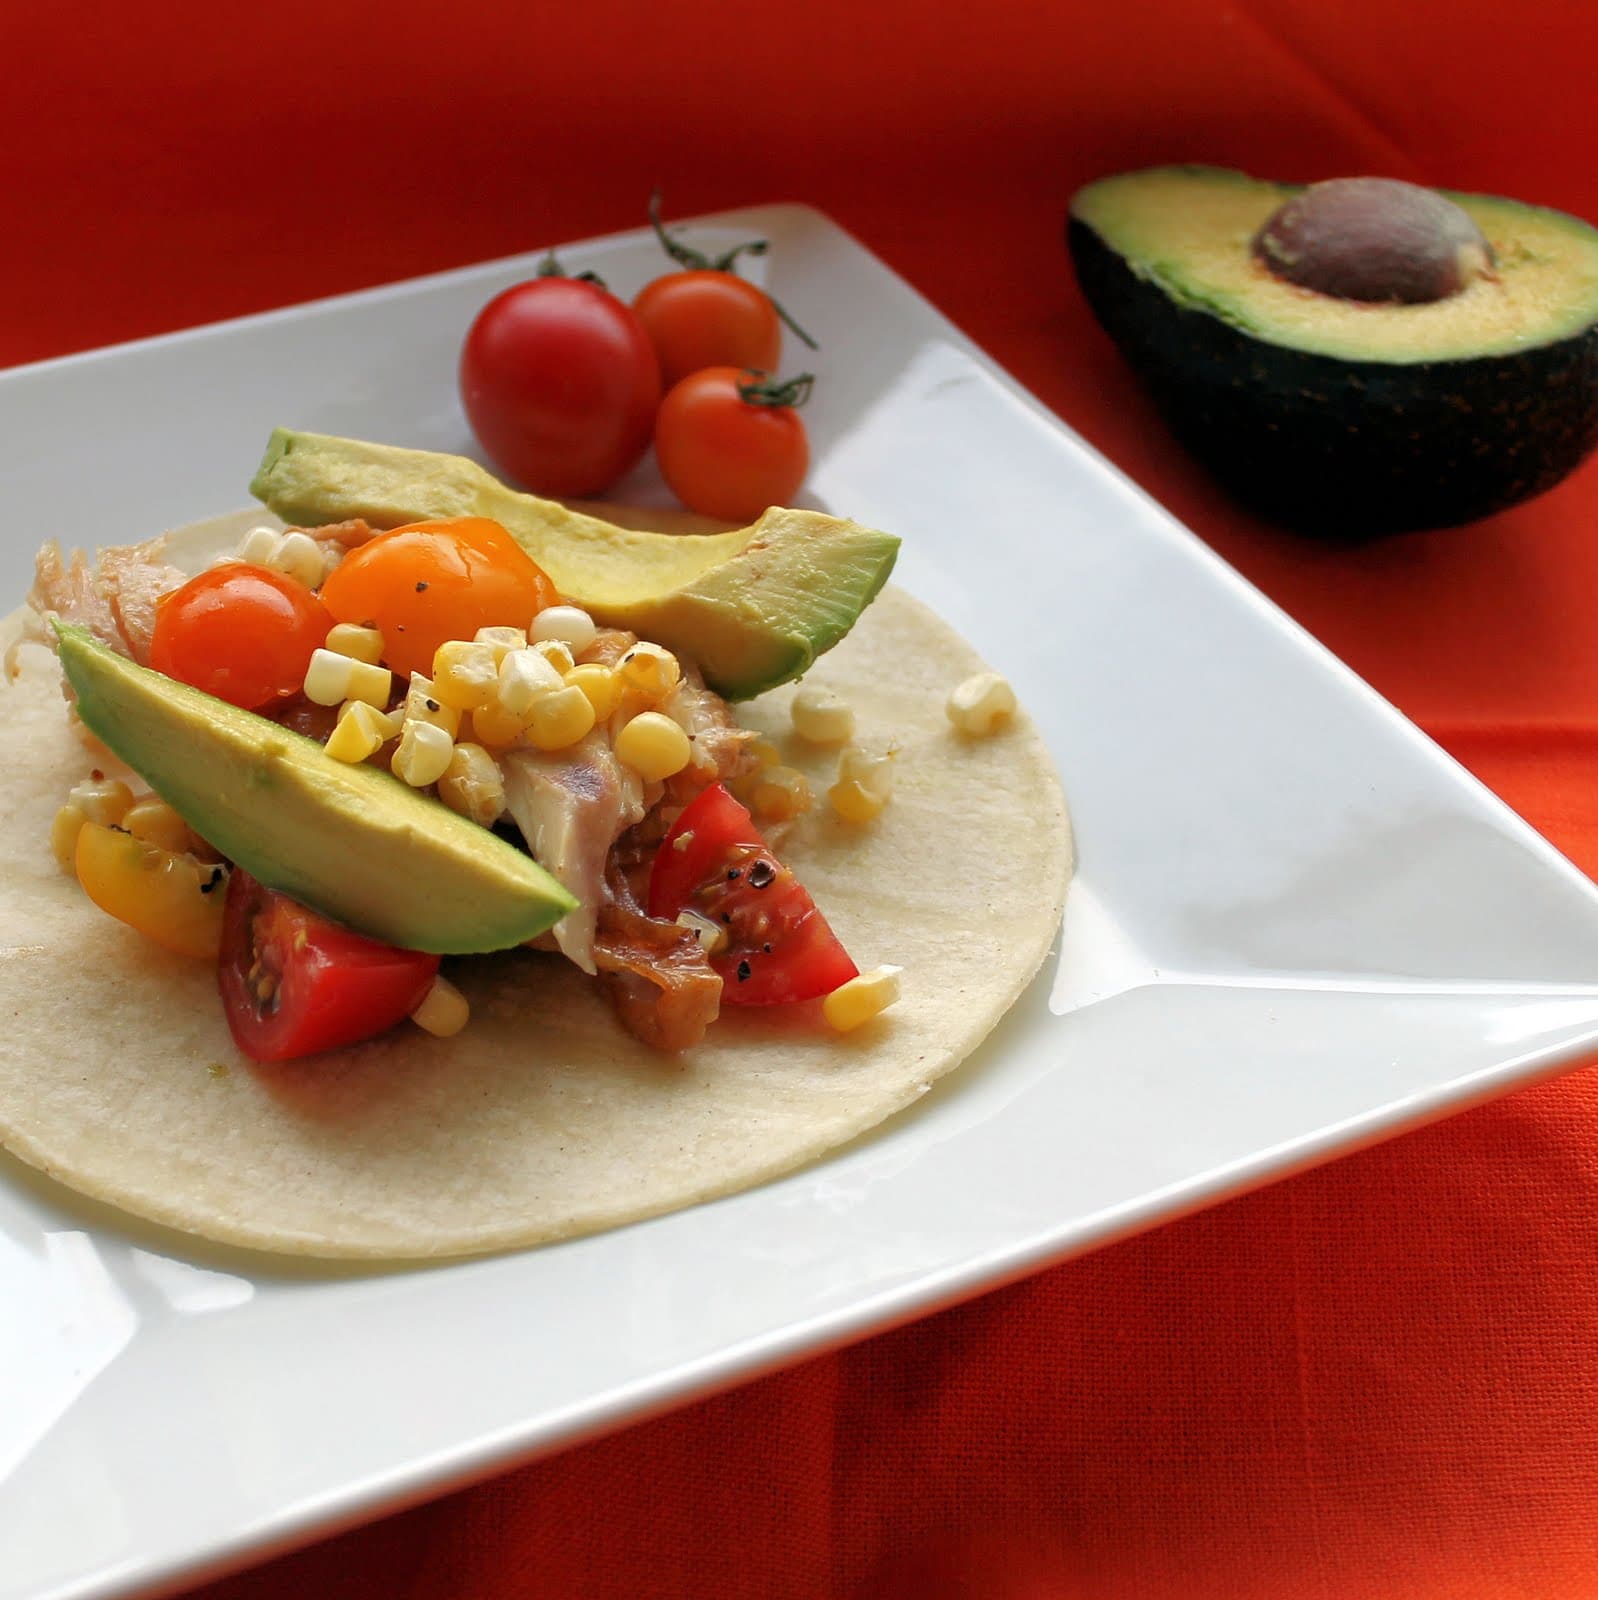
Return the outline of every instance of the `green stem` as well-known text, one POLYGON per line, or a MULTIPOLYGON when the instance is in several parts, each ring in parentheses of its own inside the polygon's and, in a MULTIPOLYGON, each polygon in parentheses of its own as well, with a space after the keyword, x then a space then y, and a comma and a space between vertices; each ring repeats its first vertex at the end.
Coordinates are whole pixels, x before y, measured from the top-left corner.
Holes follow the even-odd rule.
POLYGON ((807 372, 787 381, 773 380, 767 374, 751 372, 748 376, 752 381, 739 381, 736 386, 739 397, 747 404, 775 408, 779 407, 798 408, 809 400, 815 379, 813 374, 807 372))

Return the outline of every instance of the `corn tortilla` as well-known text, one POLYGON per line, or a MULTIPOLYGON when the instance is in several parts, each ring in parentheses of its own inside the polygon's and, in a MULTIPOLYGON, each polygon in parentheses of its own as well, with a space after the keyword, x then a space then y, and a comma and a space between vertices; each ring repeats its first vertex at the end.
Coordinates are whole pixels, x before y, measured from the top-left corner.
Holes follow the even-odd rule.
MULTIPOLYGON (((273 1067, 250 1064, 231 1043, 210 966, 169 955, 95 908, 49 852, 49 826, 68 789, 96 764, 68 723, 53 654, 24 645, 17 676, 0 687, 0 759, 10 799, 0 854, 7 931, 0 939, 0 1146, 72 1188, 140 1216, 217 1241, 304 1256, 407 1260, 503 1250, 603 1229, 739 1190, 813 1161, 907 1105, 968 1056, 1038 971, 1058 928, 1073 852, 1063 796, 1042 740, 1024 716, 995 737, 971 741, 952 732, 942 708, 950 686, 984 666, 971 647, 920 603, 891 585, 806 680, 835 689, 855 706, 861 740, 898 743, 895 798, 874 825, 843 824, 820 803, 779 846, 862 968, 889 961, 904 967, 901 1003, 854 1035, 832 1034, 813 1007, 775 1011, 726 1007, 702 1046, 675 1058, 652 1051, 622 1030, 601 987, 560 957, 524 952, 445 963, 473 1005, 465 1032, 437 1040, 408 1025, 357 1048, 273 1067)), ((738 708, 823 790, 838 758, 791 737, 788 686, 738 708)), ((238 529, 237 515, 174 535, 178 564, 196 569, 238 529)), ((17 615, 0 627, 0 646, 21 628, 17 615)))

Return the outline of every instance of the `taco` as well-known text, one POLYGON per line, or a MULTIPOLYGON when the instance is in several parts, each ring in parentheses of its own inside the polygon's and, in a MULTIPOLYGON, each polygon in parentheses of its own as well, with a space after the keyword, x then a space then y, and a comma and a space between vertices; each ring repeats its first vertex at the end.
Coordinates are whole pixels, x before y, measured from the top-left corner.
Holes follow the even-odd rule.
MULTIPOLYGON (((405 1021, 361 1042, 267 1063, 242 1053, 219 998, 217 963, 165 950, 94 904, 49 848, 67 794, 91 773, 139 792, 146 783, 93 742, 62 698, 62 670, 39 617, 69 621, 131 660, 149 659, 159 602, 276 522, 255 510, 67 563, 47 548, 31 606, 8 620, 0 738, 12 821, 0 846, 10 937, 0 962, 0 1145, 57 1180, 142 1217, 218 1241, 307 1256, 411 1259, 501 1250, 610 1227, 747 1187, 819 1157, 911 1103, 967 1056, 1032 979, 1054 940, 1071 866, 1070 833, 1058 781, 1039 735, 1019 712, 988 738, 960 733, 945 712, 951 688, 985 670, 973 649, 923 605, 889 584, 803 678, 853 709, 857 740, 892 747, 893 797, 868 820, 830 802, 841 751, 795 736, 791 680, 730 708, 677 639, 677 678, 660 714, 693 732, 694 764, 659 779, 622 771, 630 799, 576 784, 588 807, 545 829, 546 866, 574 905, 530 946, 444 958, 443 972, 470 1019, 445 1037, 405 1021), (735 857, 796 879, 850 966, 901 968, 899 1003, 852 1032, 829 1024, 823 991, 839 987, 840 971, 823 961, 806 997, 769 1005, 724 1003, 744 975, 716 925, 722 900, 659 905, 661 851, 678 861, 686 808, 710 795, 757 822, 770 849, 735 857)), ((473 825, 511 840, 536 830, 539 792, 562 785, 562 754, 528 749, 524 738, 491 749, 511 800, 473 825)), ((306 524, 306 540, 349 561, 373 539, 373 524, 357 515, 306 524)), ((176 854, 232 905, 250 879, 198 838, 176 854)), ((573 661, 615 665, 634 645, 632 634, 602 623, 573 661)), ((330 714, 289 695, 269 709, 279 723, 327 736, 330 714)), ((619 711, 583 735, 590 762, 614 773, 619 711)), ((389 733, 404 721, 404 692, 395 686, 389 733)), ((433 783, 418 794, 441 815, 433 783)), ((404 893, 405 860, 390 874, 404 893)))

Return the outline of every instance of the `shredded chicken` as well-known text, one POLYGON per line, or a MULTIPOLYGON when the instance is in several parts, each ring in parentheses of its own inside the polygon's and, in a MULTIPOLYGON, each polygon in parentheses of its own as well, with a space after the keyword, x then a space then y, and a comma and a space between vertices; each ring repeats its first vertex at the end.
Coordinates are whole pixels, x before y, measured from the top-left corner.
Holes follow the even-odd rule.
POLYGON ((614 870, 606 874, 606 900, 599 912, 594 956, 620 1018, 629 1031, 649 1045, 665 1051, 680 1051, 698 1044, 719 1012, 722 981, 709 965, 698 937, 688 929, 647 916, 638 906, 624 871, 614 870))

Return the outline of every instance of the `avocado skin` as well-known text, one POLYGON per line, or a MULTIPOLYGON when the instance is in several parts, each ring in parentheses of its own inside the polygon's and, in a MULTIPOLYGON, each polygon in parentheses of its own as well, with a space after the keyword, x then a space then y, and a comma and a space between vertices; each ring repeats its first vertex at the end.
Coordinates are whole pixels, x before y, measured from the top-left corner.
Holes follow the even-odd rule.
POLYGON ((1078 218, 1070 217, 1066 235, 1079 283, 1092 311, 1147 387, 1173 431, 1236 497, 1273 521, 1305 533, 1350 542, 1385 533, 1456 526, 1525 501, 1562 481, 1598 444, 1598 325, 1561 340, 1508 354, 1401 364, 1347 360, 1293 349, 1250 336, 1209 312, 1179 305, 1078 218))

